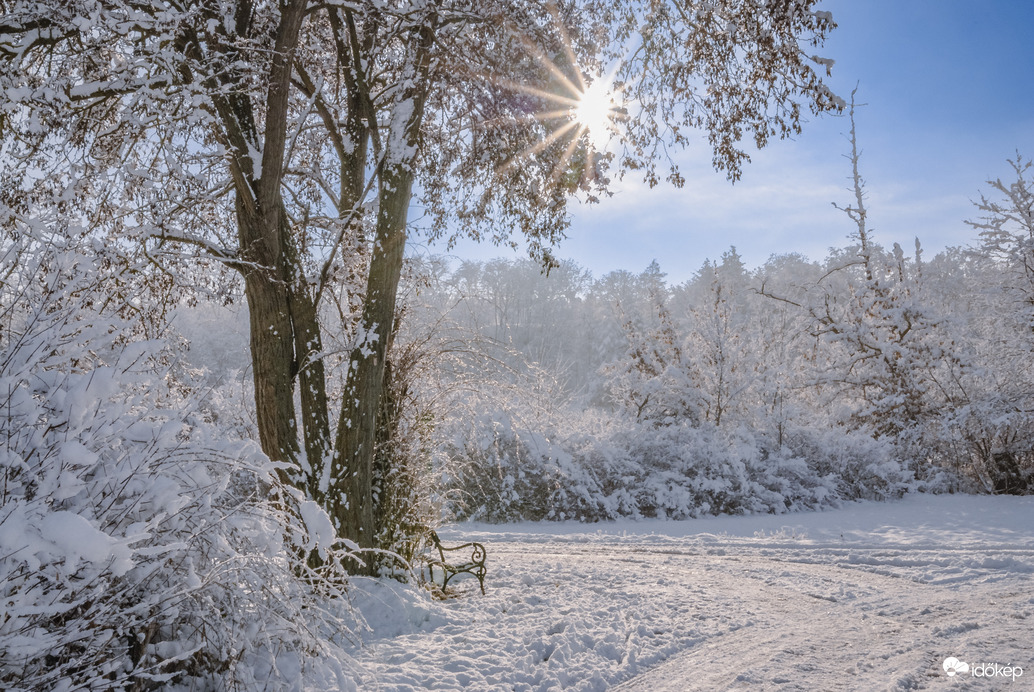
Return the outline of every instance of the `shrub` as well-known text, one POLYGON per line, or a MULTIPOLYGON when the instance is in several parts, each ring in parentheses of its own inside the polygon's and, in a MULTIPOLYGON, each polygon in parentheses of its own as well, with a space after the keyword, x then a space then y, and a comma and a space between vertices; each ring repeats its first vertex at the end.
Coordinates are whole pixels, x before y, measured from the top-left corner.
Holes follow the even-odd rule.
POLYGON ((230 438, 208 423, 189 382, 177 378, 176 354, 160 343, 138 340, 133 328, 116 315, 99 313, 103 282, 88 259, 67 250, 34 253, 35 261, 7 267, 0 354, 0 687, 9 690, 204 688, 256 688, 304 669, 328 665, 329 631, 354 628, 355 622, 318 606, 329 585, 304 575, 303 549, 313 541, 311 526, 299 518, 297 500, 279 486, 273 466, 250 441, 230 438))

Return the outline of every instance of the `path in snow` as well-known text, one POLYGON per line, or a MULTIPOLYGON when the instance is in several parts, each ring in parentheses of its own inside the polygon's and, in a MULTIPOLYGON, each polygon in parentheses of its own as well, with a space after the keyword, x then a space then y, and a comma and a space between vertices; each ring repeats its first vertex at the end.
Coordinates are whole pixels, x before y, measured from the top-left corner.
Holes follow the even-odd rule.
MULTIPOLYGON (((811 551, 783 549, 709 559, 703 568, 685 570, 691 578, 698 578, 744 626, 729 634, 714 637, 673 657, 662 665, 634 678, 617 689, 631 690, 686 690, 765 689, 800 690, 919 689, 946 679, 940 664, 948 656, 991 650, 1008 662, 1030 656, 1030 614, 989 627, 968 614, 983 611, 988 602, 1031 611, 1030 593, 1018 594, 1013 583, 1002 587, 980 578, 949 588, 915 579, 914 569, 930 565, 912 556, 902 561, 899 551, 811 551)), ((677 570, 682 560, 670 561, 677 570)))
POLYGON ((834 512, 776 517, 741 517, 681 522, 626 522, 603 525, 456 526, 442 532, 443 539, 474 538, 489 546, 488 596, 470 595, 440 605, 388 586, 374 586, 363 606, 373 628, 363 648, 355 651, 362 689, 639 690, 1034 690, 1034 498, 955 497, 915 497, 889 505, 862 504, 834 512), (1024 668, 1018 677, 972 677, 972 667, 987 663, 1024 668), (941 663, 951 655, 971 664, 971 672, 950 678, 941 663))

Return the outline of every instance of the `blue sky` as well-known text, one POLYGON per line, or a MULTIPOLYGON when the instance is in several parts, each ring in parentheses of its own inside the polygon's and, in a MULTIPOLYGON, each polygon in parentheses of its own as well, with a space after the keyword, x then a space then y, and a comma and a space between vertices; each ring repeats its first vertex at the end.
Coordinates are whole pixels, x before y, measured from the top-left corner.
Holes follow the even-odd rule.
MULTIPOLYGON (((1034 20, 1034 0, 824 0, 817 8, 832 11, 838 26, 820 54, 835 60, 830 86, 844 98, 858 85, 857 128, 868 195, 870 225, 878 241, 889 247, 895 241, 910 249, 917 236, 930 256, 947 246, 972 244, 976 234, 963 222, 978 214, 972 205, 989 178, 1009 177, 1008 159, 1019 153, 1034 158, 1034 48, 1030 38, 1034 20)), ((845 244, 853 224, 831 203, 849 204, 848 119, 828 116, 811 120, 796 141, 777 141, 755 153, 735 186, 710 168, 710 155, 703 137, 679 161, 688 183, 681 191, 663 186, 651 190, 631 181, 620 185, 615 196, 595 205, 576 205, 568 238, 557 248, 557 256, 572 259, 598 276, 615 269, 642 270, 655 258, 673 282, 688 279, 708 258, 716 259, 733 244, 749 266, 757 266, 773 254, 796 252, 821 260, 828 248, 845 244)), ((507 249, 463 243, 452 253, 459 258, 519 257, 507 249)))

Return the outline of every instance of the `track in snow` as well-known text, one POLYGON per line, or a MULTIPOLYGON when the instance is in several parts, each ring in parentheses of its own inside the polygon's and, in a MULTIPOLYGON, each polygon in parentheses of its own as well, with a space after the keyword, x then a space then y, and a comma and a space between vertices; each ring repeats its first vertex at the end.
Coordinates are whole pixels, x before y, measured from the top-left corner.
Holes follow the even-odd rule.
POLYGON ((608 527, 608 533, 583 533, 587 526, 453 527, 449 534, 484 541, 489 550, 488 596, 470 595, 442 605, 417 602, 395 595, 408 620, 379 635, 376 609, 366 609, 375 628, 365 648, 356 652, 364 689, 635 690, 1034 690, 1034 498, 922 498, 871 510, 854 508, 820 515, 744 518, 680 523, 648 522, 608 527), (1021 677, 946 676, 941 663, 950 655, 975 665, 991 663, 1024 667, 1021 677), (974 515, 958 525, 960 506, 974 515), (728 526, 732 535, 712 532, 714 527, 728 526))

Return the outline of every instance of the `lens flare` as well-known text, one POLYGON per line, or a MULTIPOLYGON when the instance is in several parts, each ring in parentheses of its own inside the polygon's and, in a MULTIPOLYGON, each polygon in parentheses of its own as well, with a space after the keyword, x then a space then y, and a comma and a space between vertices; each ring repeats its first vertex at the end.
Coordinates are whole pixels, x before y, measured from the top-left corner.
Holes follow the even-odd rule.
MULTIPOLYGON (((578 186, 584 189, 597 178, 599 161, 612 155, 606 152, 612 140, 622 138, 619 123, 628 119, 628 111, 625 105, 624 85, 615 85, 615 76, 619 68, 616 64, 610 72, 593 77, 579 66, 569 38, 558 16, 554 12, 555 26, 561 38, 562 52, 560 56, 547 54, 538 43, 513 27, 513 35, 550 76, 546 84, 532 84, 496 79, 495 83, 503 88, 535 97, 544 105, 540 110, 526 115, 523 119, 545 124, 545 131, 540 139, 506 161, 495 171, 498 176, 507 175, 558 142, 564 148, 542 192, 564 178, 570 186, 570 174, 574 172, 579 176, 578 186)), ((512 125, 512 120, 502 118, 484 125, 506 127, 512 125)))
POLYGON ((594 82, 578 95, 577 104, 573 110, 573 116, 583 129, 596 149, 603 149, 614 133, 615 125, 614 118, 617 112, 615 101, 616 95, 611 91, 610 86, 606 80, 601 79, 594 82))

